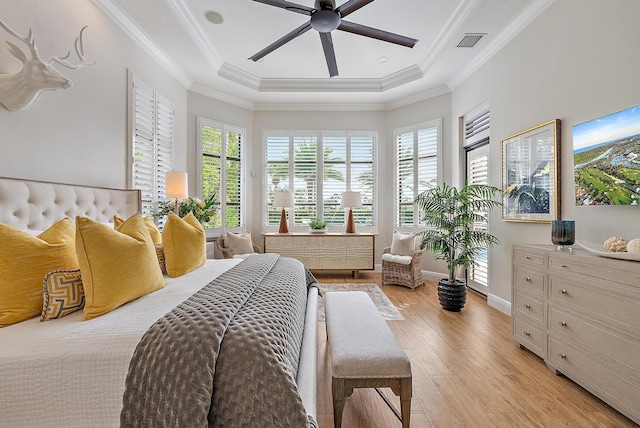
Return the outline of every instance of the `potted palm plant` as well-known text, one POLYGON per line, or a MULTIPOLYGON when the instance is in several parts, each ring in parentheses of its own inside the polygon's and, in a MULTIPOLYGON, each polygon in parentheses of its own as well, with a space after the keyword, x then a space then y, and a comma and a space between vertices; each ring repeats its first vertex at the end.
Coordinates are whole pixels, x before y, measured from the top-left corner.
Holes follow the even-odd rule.
POLYGON ((486 231, 473 229, 474 223, 487 222, 489 212, 502 203, 493 199, 500 190, 496 187, 484 185, 466 185, 459 190, 445 183, 441 186, 435 186, 416 196, 415 203, 419 207, 422 219, 429 229, 421 233, 421 249, 434 251, 436 260, 445 260, 448 268, 448 278, 441 279, 438 284, 438 292, 440 303, 445 310, 460 311, 466 302, 466 281, 456 280, 456 271, 461 267, 467 268, 471 266, 476 256, 489 247, 499 243, 498 239, 486 231))

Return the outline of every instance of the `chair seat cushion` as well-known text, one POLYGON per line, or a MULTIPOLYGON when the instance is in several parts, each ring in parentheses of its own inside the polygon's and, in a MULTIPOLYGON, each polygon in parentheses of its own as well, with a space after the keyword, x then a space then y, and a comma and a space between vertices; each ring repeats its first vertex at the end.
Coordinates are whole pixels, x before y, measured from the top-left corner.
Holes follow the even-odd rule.
POLYGON ((412 258, 412 256, 407 256, 391 254, 392 253, 385 253, 387 254, 383 254, 382 259, 384 261, 396 263, 404 265, 408 265, 411 264, 412 258))
POLYGON ((360 291, 353 292, 330 292, 325 294, 325 309, 332 373, 333 378, 394 378, 411 376, 411 369, 410 362, 389 327, 368 295, 360 291))

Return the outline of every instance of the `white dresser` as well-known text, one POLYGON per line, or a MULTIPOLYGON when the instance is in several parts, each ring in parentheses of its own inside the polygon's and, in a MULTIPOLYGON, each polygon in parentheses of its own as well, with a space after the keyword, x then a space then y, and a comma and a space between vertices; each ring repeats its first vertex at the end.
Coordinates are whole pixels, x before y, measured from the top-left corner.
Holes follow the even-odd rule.
POLYGON ((276 253, 286 257, 294 258, 300 261, 311 270, 351 270, 356 278, 359 277, 359 270, 369 270, 374 269, 374 241, 375 235, 368 233, 349 234, 341 233, 291 233, 287 234, 267 233, 264 237, 264 253, 276 253))
POLYGON ((597 256, 576 247, 573 253, 556 252, 552 246, 521 245, 513 247, 512 288, 512 310, 513 336, 518 343, 543 358, 550 369, 567 376, 636 422, 640 424, 640 262, 617 260, 597 256))

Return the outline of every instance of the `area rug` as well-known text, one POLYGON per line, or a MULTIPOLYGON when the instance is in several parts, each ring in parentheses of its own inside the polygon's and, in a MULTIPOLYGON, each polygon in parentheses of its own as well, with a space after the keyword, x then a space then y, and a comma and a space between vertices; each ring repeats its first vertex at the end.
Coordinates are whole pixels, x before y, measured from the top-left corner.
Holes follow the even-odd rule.
MULTIPOLYGON (((404 318, 379 287, 375 284, 349 283, 338 283, 334 284, 319 284, 321 293, 330 292, 359 291, 364 291, 369 295, 385 320, 390 321, 403 321, 404 318)), ((320 296, 318 307, 318 321, 325 322, 324 299, 320 296)))

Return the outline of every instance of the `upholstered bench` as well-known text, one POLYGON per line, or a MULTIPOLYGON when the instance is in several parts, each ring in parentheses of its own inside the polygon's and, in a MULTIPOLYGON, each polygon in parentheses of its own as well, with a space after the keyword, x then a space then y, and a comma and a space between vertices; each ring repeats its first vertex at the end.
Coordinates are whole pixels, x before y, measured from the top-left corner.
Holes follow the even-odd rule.
POLYGON ((412 393, 412 378, 410 362, 389 327, 368 295, 360 290, 352 292, 329 292, 324 295, 326 325, 332 376, 332 389, 335 427, 340 428, 345 399, 353 394, 353 388, 375 388, 400 420, 403 428, 408 428, 410 423, 410 409, 412 393), (389 387, 396 395, 401 397, 401 415, 397 411, 383 394, 377 388, 389 387))

